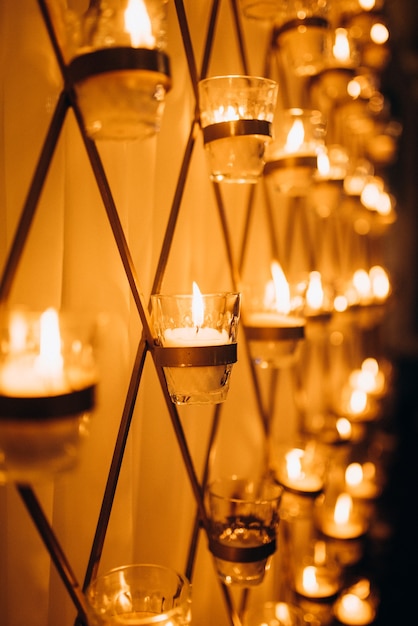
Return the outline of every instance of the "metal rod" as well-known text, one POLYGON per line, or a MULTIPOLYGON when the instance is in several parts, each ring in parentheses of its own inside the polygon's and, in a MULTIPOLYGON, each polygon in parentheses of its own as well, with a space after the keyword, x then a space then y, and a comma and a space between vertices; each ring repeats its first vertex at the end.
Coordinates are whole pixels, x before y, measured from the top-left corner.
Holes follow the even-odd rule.
POLYGON ((208 28, 205 40, 205 45, 200 75, 200 78, 203 79, 207 76, 211 53, 212 53, 214 37, 216 28, 216 23, 218 16, 220 4, 220 0, 213 0, 209 21, 208 28))
POLYGON ((193 120, 191 127, 181 167, 173 201, 167 226, 154 279, 151 293, 158 293, 160 290, 164 273, 166 268, 175 230, 182 200, 185 186, 198 130, 198 124, 193 120))
POLYGON ((66 115, 69 105, 69 103, 66 92, 62 92, 58 100, 39 158, 31 183, 19 221, 3 272, 2 279, 0 285, 0 301, 6 301, 9 296, 16 273, 30 230, 44 184, 66 115))
POLYGON ((240 12, 238 8, 237 0, 231 0, 231 8, 233 16, 233 20, 237 37, 238 42, 238 46, 241 59, 243 65, 243 69, 244 73, 248 75, 250 73, 247 59, 247 55, 245 46, 240 17, 240 12))
POLYGON ((142 374, 147 352, 147 346, 143 336, 141 338, 138 348, 119 428, 107 481, 101 507, 83 586, 84 591, 97 574, 114 499, 130 427, 140 381, 142 374))
POLYGON ((175 4, 176 8, 178 21, 181 33, 187 61, 190 76, 195 96, 196 102, 198 102, 198 90, 197 86, 198 80, 198 75, 190 32, 185 11, 183 0, 175 0, 175 4))
POLYGON ((88 607, 86 599, 67 560, 63 551, 50 525, 34 492, 30 486, 22 484, 16 486, 19 493, 54 563, 61 578, 64 583, 83 622, 87 625, 87 619, 88 607))

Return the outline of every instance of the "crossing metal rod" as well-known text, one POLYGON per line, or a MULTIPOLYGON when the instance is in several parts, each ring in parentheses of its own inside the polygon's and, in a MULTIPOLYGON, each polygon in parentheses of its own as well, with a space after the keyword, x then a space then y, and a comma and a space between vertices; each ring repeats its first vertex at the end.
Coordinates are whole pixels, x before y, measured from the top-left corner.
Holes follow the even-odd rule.
POLYGON ((16 230, 3 272, 0 287, 0 302, 7 302, 13 283, 32 224, 52 159, 69 106, 69 101, 66 93, 62 92, 59 97, 32 179, 16 230))
POLYGON ((19 484, 16 487, 55 565, 79 614, 80 618, 87 625, 88 604, 84 594, 79 585, 67 559, 56 537, 32 488, 27 485, 19 484))

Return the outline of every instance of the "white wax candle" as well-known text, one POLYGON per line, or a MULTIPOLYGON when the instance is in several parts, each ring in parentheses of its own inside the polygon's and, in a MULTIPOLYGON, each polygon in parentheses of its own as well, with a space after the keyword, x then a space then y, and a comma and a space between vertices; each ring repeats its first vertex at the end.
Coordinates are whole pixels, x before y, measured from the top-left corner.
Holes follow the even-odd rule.
POLYGON ((300 594, 308 598, 316 599, 329 598, 336 594, 339 588, 338 580, 329 572, 326 567, 318 567, 313 565, 311 566, 307 566, 302 569, 296 579, 295 584, 296 591, 300 594))
POLYGON ((230 343, 230 340, 228 334, 225 330, 218 331, 217 329, 205 327, 181 327, 183 328, 166 329, 164 332, 164 347, 171 347, 194 346, 224 345, 230 343))
POLYGON ((334 611, 337 618, 340 622, 349 626, 366 626, 373 621, 375 614, 374 608, 368 600, 365 600, 352 593, 346 593, 335 603, 334 611))

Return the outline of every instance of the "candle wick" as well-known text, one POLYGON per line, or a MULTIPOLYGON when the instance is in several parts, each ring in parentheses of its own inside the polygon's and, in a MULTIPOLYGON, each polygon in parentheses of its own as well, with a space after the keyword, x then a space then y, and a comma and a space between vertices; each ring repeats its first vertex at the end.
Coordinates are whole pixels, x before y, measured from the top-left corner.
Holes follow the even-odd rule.
POLYGON ((197 324, 196 329, 196 336, 198 333, 200 328, 197 324))

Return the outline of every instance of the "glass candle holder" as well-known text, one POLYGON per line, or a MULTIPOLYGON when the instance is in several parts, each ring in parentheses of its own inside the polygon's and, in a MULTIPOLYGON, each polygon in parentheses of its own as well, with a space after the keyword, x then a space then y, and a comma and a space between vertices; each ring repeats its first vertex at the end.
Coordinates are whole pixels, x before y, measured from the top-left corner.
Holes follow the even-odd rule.
MULTIPOLYGON (((55 19, 58 35, 64 32, 68 34, 62 43, 65 57, 69 57, 67 69, 67 80, 74 88, 87 133, 93 140, 131 140, 150 136, 159 131, 164 109, 165 95, 171 87, 170 64, 166 51, 166 10, 167 0, 100 0, 91 4, 84 13, 79 14, 64 8, 60 27, 57 9, 51 12, 55 19)), ((51 5, 57 4, 50 0, 51 5)))
POLYGON ((200 117, 205 149, 209 166, 211 180, 218 182, 247 183, 256 183, 263 171, 265 149, 272 136, 272 123, 278 95, 278 86, 275 81, 262 77, 235 75, 210 77, 199 82, 199 97, 200 117))
POLYGON ((335 539, 351 540, 360 538, 364 536, 368 530, 369 522, 364 513, 364 509, 359 502, 352 498, 347 492, 343 491, 336 493, 330 491, 323 494, 317 498, 315 516, 317 526, 322 533, 326 536, 335 539))
POLYGON ((210 523, 209 548, 214 557, 217 573, 221 581, 226 584, 247 587, 258 585, 262 582, 270 566, 271 557, 276 549, 276 537, 279 521, 279 507, 283 489, 275 482, 233 477, 214 481, 210 484, 207 491, 210 523))
POLYGON ((89 626, 114 626, 124 624, 132 626, 150 626, 158 624, 160 626, 184 626, 190 623, 191 617, 191 587, 189 581, 182 575, 167 567, 151 564, 133 564, 116 568, 96 578, 89 586, 86 593, 88 604, 91 610, 89 620, 89 626))
POLYGON ((327 35, 329 27, 327 16, 328 8, 328 2, 319 0, 290 0, 283 5, 275 20, 274 40, 283 62, 296 76, 311 76, 317 74, 324 65, 328 41, 327 35))
POLYGON ((314 600, 325 600, 336 596, 341 588, 341 569, 336 562, 328 553, 325 541, 317 540, 303 553, 296 560, 294 578, 294 590, 301 596, 314 600))
POLYGON ((202 294, 195 290, 194 295, 167 295, 155 294, 151 296, 153 321, 157 344, 154 348, 157 360, 163 367, 170 396, 174 404, 203 404, 224 402, 228 393, 233 363, 237 361, 237 335, 240 313, 240 294, 236 293, 202 294))
POLYGON ((1 328, 0 377, 0 482, 12 481, 29 482, 41 480, 74 467, 78 460, 80 446, 87 432, 89 414, 94 407, 97 378, 90 339, 77 322, 63 315, 59 316, 53 308, 41 313, 13 310, 2 314, 0 323, 1 328))
POLYGON ((293 365, 299 357, 301 343, 305 336, 305 319, 300 313, 303 305, 303 301, 289 284, 279 264, 273 260, 271 267, 272 278, 266 282, 265 286, 259 283, 246 286, 243 295, 243 319, 246 335, 248 339, 251 357, 256 365, 262 369, 273 368, 283 368, 293 365))
POLYGON ((259 606, 257 605, 252 607, 245 613, 243 622, 244 626, 302 626, 305 622, 303 618, 303 613, 299 607, 285 602, 279 602, 269 601, 259 606))
POLYGON ((276 445, 272 444, 270 454, 270 464, 276 479, 286 490, 303 495, 317 496, 323 490, 325 481, 326 463, 324 457, 319 453, 317 445, 312 441, 294 447, 287 445, 276 445))
POLYGON ((378 601, 377 595, 371 587, 370 581, 366 578, 360 578, 349 587, 345 588, 338 597, 334 605, 334 614, 338 624, 343 624, 347 626, 367 626, 373 623, 376 617, 378 601))
POLYGON ((276 113, 274 123, 274 139, 266 149, 266 162, 263 174, 271 179, 275 188, 280 192, 290 196, 296 196, 305 195, 313 182, 313 177, 318 167, 318 156, 324 149, 324 141, 326 130, 325 120, 321 112, 314 110, 291 108, 276 113))

